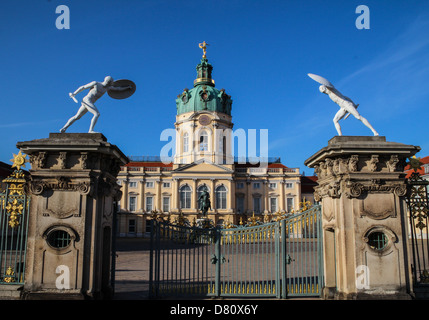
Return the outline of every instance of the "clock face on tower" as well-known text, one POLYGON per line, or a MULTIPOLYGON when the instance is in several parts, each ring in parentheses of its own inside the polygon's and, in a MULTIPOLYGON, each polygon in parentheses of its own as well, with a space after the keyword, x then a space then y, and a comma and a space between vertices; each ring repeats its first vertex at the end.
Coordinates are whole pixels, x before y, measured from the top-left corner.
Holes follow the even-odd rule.
POLYGON ((207 115, 203 115, 199 117, 199 121, 200 125, 205 126, 209 124, 211 120, 210 117, 206 116, 207 115))

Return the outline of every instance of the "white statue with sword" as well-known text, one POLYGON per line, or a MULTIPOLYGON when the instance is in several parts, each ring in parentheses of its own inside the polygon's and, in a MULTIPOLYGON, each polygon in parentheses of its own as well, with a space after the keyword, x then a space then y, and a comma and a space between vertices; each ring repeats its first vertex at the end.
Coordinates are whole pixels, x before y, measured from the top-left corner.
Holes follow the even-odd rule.
POLYGON ((328 95, 331 99, 333 101, 340 106, 340 110, 336 114, 333 120, 334 124, 339 136, 342 136, 341 128, 339 124, 339 120, 344 119, 345 120, 351 114, 360 121, 373 132, 374 136, 378 136, 379 135, 375 129, 371 125, 366 118, 360 115, 357 110, 358 104, 357 105, 349 98, 343 95, 326 79, 320 76, 313 74, 308 74, 308 76, 317 82, 321 84, 319 91, 328 95))
POLYGON ((71 117, 60 131, 62 133, 77 120, 89 111, 93 114, 89 130, 89 133, 95 133, 93 129, 100 115, 98 108, 93 104, 107 92, 110 97, 117 99, 123 99, 129 97, 135 92, 136 88, 135 84, 129 80, 120 80, 114 81, 111 76, 106 76, 103 82, 93 81, 80 87, 74 92, 68 95, 75 101, 73 102, 79 103, 75 97, 77 94, 84 90, 89 89, 89 92, 83 99, 80 107, 75 115, 71 117))

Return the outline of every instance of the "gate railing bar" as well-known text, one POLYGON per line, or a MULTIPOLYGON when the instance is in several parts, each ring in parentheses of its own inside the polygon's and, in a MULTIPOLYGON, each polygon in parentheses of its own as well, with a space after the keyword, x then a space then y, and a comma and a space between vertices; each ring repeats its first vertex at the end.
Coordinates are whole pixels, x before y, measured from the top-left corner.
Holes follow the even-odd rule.
POLYGON ((154 219, 150 219, 150 242, 149 269, 149 296, 150 298, 154 297, 154 291, 153 274, 153 267, 154 241, 154 219))
POLYGON ((281 231, 281 250, 282 250, 281 254, 282 264, 281 262, 282 270, 282 278, 281 297, 283 299, 287 298, 287 277, 286 268, 287 264, 286 259, 286 225, 285 220, 281 220, 281 227, 280 225, 281 231))
POLYGON ((216 270, 215 275, 215 296, 220 296, 220 280, 221 274, 220 276, 221 270, 221 253, 220 246, 221 242, 220 235, 218 228, 215 228, 215 256, 213 257, 214 261, 215 266, 216 270))

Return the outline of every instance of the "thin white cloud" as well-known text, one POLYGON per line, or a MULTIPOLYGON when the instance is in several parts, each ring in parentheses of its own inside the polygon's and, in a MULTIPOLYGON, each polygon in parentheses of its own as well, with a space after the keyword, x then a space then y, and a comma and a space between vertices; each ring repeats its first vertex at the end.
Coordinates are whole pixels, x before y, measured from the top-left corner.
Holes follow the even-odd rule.
POLYGON ((49 123, 58 122, 59 120, 60 119, 55 119, 53 120, 42 121, 32 122, 24 122, 6 123, 0 124, 0 128, 10 128, 23 127, 36 126, 43 125, 49 123))
POLYGON ((357 76, 367 72, 373 72, 383 68, 395 66, 405 61, 409 61, 416 55, 422 52, 429 44, 429 17, 425 16, 420 16, 401 34, 380 54, 371 62, 338 82, 341 86, 352 80, 357 76))

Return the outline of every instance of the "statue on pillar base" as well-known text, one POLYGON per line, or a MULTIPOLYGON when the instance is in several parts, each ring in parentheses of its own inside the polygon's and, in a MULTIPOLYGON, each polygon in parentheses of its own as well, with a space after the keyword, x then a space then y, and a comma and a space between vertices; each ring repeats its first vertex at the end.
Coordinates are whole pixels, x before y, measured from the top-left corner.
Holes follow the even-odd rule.
POLYGON ((356 108, 360 105, 354 103, 351 99, 343 95, 326 79, 320 76, 312 74, 308 74, 310 78, 321 84, 319 91, 328 95, 331 99, 333 101, 340 106, 340 110, 336 114, 333 120, 334 124, 339 136, 343 135, 339 124, 339 120, 344 119, 345 120, 351 114, 360 121, 373 132, 374 136, 379 136, 378 132, 374 129, 367 119, 360 115, 356 108))
POLYGON ((207 217, 207 213, 209 209, 211 209, 210 195, 209 194, 207 191, 208 190, 204 190, 200 196, 198 200, 199 202, 199 210, 201 210, 203 217, 207 217))
POLYGON ((207 213, 210 208, 211 210, 211 205, 210 196, 207 190, 204 190, 200 196, 198 200, 199 204, 199 209, 202 213, 203 218, 197 219, 196 224, 198 227, 205 228, 209 228, 213 227, 213 225, 212 220, 207 217, 207 213))

